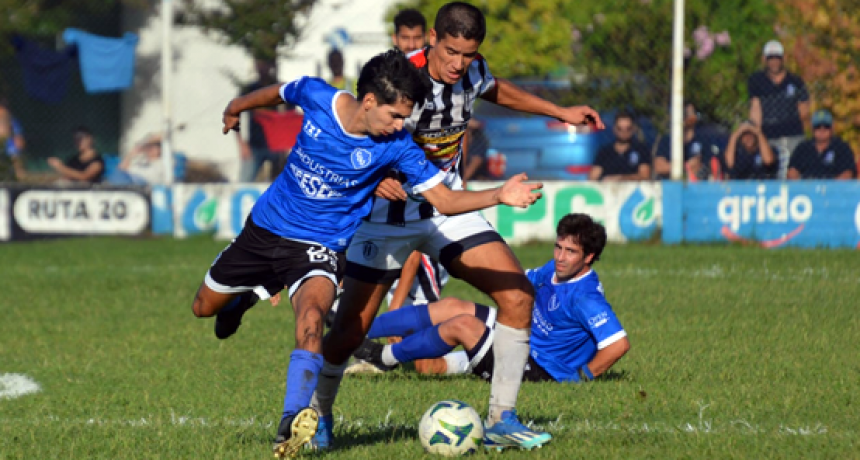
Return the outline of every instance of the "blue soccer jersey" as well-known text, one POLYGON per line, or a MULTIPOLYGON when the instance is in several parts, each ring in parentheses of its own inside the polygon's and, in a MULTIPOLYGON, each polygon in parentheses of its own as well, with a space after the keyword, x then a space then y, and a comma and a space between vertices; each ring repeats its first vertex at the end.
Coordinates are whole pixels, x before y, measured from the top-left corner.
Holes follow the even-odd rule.
POLYGON ((590 271, 586 274, 563 283, 553 283, 555 263, 551 261, 539 268, 527 271, 527 275, 534 286, 536 293, 531 332, 531 357, 557 381, 579 381, 578 370, 592 360, 597 352, 627 335, 604 296, 602 286, 595 271, 590 271))
POLYGON ((442 182, 443 175, 434 165, 426 160, 424 152, 413 142, 409 133, 404 130, 386 137, 363 136, 347 133, 335 112, 335 100, 341 92, 317 78, 303 77, 281 86, 280 95, 284 101, 301 106, 304 112, 303 127, 289 156, 284 170, 256 202, 251 213, 253 221, 258 225, 281 237, 320 244, 339 252, 345 250, 361 221, 370 212, 374 189, 389 169, 394 168, 404 173, 410 184, 416 184, 408 192, 419 194, 442 182))

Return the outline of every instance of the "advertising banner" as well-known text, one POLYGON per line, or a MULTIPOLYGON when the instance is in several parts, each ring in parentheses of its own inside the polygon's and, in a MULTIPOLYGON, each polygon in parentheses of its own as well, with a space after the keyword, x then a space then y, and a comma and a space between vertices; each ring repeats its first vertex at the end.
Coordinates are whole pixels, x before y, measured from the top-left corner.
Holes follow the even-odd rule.
POLYGON ((858 247, 860 243, 860 183, 855 181, 751 182, 734 182, 676 185, 677 189, 683 189, 680 204, 681 220, 667 219, 665 233, 669 233, 668 242, 676 242, 677 237, 672 237, 674 227, 680 227, 682 240, 693 242, 741 241, 768 247, 794 246, 803 247, 858 247))
POLYGON ((95 189, 35 188, 18 187, 8 189, 11 240, 59 236, 90 235, 138 235, 148 231, 150 224, 150 202, 148 193, 144 190, 128 189, 115 190, 95 189))
MULTIPOLYGON (((620 242, 646 240, 658 234, 662 213, 662 191, 660 182, 625 183, 559 182, 544 182, 543 199, 526 209, 498 206, 481 212, 508 243, 515 244, 533 241, 554 241, 556 225, 560 218, 571 212, 587 213, 605 225, 609 241, 620 242)), ((475 190, 493 187, 500 183, 471 182, 468 187, 475 190)))
POLYGON ((172 199, 174 218, 174 236, 178 238, 204 233, 214 233, 218 239, 232 239, 241 231, 246 217, 256 200, 267 188, 268 184, 176 184, 172 190, 172 199))

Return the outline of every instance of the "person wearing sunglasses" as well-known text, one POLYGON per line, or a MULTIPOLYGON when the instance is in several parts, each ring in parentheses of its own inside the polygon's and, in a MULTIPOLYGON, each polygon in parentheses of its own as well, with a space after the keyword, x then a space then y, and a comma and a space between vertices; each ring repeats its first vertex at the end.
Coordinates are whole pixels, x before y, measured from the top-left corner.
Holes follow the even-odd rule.
POLYGON ((813 137, 800 143, 792 154, 789 162, 787 175, 788 179, 828 179, 849 180, 857 177, 857 167, 854 154, 849 145, 834 135, 832 114, 827 110, 822 109, 815 112, 812 117, 813 137))
POLYGON ((635 138, 637 126, 631 113, 626 111, 619 111, 612 129, 614 137, 613 142, 607 144, 600 148, 593 162, 588 178, 592 181, 642 181, 651 179, 651 157, 650 150, 635 138))

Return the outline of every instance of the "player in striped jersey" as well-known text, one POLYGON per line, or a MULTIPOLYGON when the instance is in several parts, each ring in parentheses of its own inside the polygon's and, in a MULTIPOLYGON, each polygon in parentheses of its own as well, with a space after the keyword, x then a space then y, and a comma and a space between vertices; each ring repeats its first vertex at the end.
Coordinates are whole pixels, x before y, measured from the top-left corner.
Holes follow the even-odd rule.
MULTIPOLYGON (((396 181, 387 181, 377 189, 395 200, 376 199, 371 213, 359 228, 347 252, 347 264, 343 298, 332 328, 324 341, 324 365, 312 404, 321 413, 321 428, 314 441, 320 449, 332 445, 332 407, 349 356, 361 345, 385 295, 410 253, 419 250, 440 261, 450 272, 490 296, 499 307, 494 345, 494 369, 487 426, 488 432, 522 440, 519 447, 536 447, 551 440, 550 434, 530 430, 518 421, 515 410, 517 397, 529 351, 530 322, 534 300, 534 290, 516 257, 492 226, 477 213, 467 213, 451 217, 441 216, 432 204, 413 194, 406 194, 396 181)), ((444 183, 455 189, 463 188, 459 172, 463 138, 477 97, 519 111, 552 117, 571 124, 591 124, 599 130, 604 127, 597 113, 587 106, 561 107, 524 91, 508 81, 495 78, 478 50, 486 34, 485 18, 477 7, 461 2, 451 2, 440 8, 429 36, 433 45, 411 54, 410 59, 432 85, 432 94, 414 108, 407 125, 417 143, 424 149, 426 158, 445 172, 444 183)))

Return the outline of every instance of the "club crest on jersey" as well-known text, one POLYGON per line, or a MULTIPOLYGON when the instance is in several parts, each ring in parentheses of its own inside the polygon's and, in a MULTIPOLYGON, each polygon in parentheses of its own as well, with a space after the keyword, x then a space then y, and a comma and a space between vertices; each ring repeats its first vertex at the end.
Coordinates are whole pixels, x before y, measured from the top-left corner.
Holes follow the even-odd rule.
POLYGON ((315 199, 322 199, 337 198, 343 195, 330 187, 323 178, 305 171, 299 168, 295 165, 290 165, 292 171, 298 184, 306 196, 315 199))
POLYGON ((357 148, 352 152, 351 157, 351 162, 354 169, 363 169, 367 167, 371 164, 372 160, 372 155, 370 151, 361 148, 357 148))
POLYGON ((558 309, 560 305, 560 303, 556 295, 554 294, 553 294, 550 299, 549 305, 548 307, 548 311, 553 311, 558 309))

